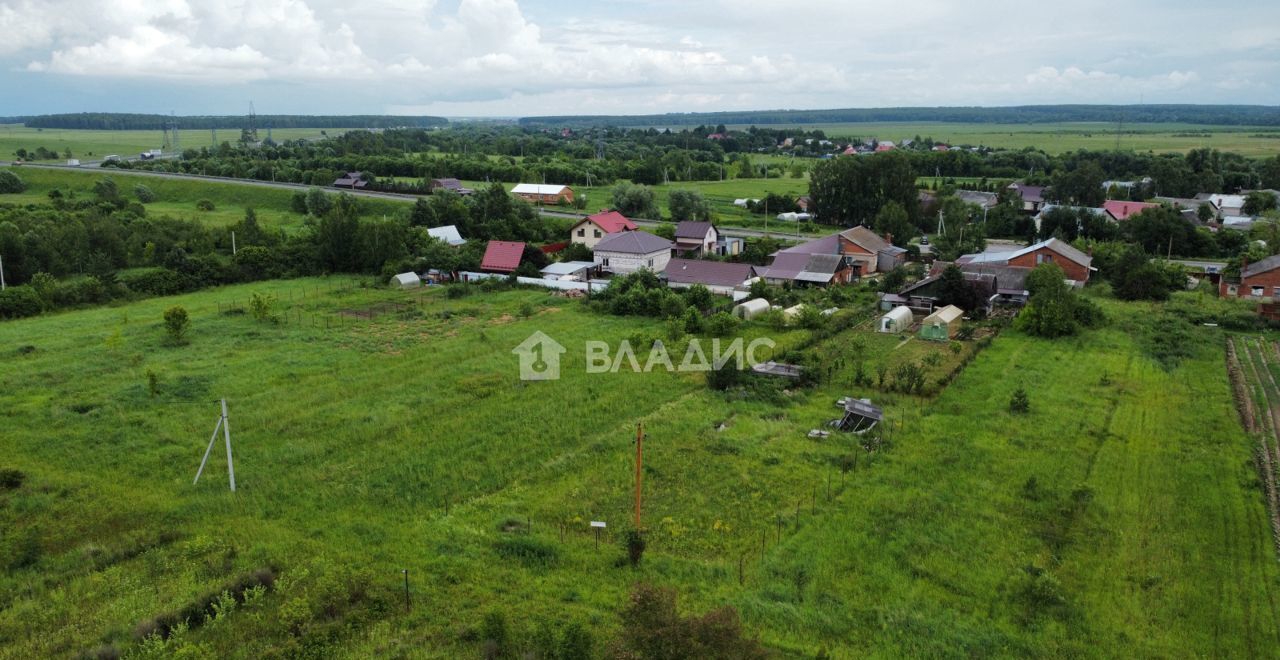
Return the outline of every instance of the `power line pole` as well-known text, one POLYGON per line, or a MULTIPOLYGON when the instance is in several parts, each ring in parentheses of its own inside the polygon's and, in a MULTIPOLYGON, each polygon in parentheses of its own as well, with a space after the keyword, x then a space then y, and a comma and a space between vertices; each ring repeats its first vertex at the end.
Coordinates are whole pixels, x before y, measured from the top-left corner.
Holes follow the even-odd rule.
POLYGON ((6 288, 4 276, 2 255, 0 255, 0 291, 2 291, 6 288))
POLYGON ((226 399, 221 399, 221 414, 213 431, 210 442, 204 454, 193 483, 195 486, 202 474, 217 438, 219 429, 223 431, 227 453, 230 488, 232 492, 236 490, 229 429, 226 399))

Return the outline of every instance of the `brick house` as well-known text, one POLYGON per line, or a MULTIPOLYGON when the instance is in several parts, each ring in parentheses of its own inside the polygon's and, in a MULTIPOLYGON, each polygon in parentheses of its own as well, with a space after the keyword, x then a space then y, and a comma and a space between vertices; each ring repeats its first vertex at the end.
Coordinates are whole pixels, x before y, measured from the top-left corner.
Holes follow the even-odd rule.
POLYGON ((1092 257, 1058 238, 1051 238, 1013 252, 999 252, 964 255, 955 261, 958 265, 971 264, 987 264, 1032 269, 1043 263, 1055 263, 1063 270, 1066 278, 1082 284, 1087 283, 1092 269, 1091 265, 1092 257))
POLYGON ((1252 264, 1246 263, 1241 268, 1240 277, 1231 279, 1224 277, 1219 281, 1219 293, 1221 297, 1230 297, 1269 301, 1280 300, 1280 255, 1274 255, 1252 264))

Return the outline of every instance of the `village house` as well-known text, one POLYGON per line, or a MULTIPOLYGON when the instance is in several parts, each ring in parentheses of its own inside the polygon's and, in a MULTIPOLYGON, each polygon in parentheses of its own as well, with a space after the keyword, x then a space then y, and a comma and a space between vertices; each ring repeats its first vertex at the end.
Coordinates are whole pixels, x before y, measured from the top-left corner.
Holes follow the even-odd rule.
POLYGON ((677 224, 674 231, 675 247, 678 254, 698 257, 714 253, 719 239, 719 230, 710 222, 682 221, 677 224))
POLYGON ((998 196, 994 193, 979 191, 957 190, 955 196, 965 203, 977 205, 986 211, 993 208, 999 203, 998 196))
POLYGON ((1119 222, 1150 208, 1158 208, 1159 204, 1143 202, 1138 202, 1119 200, 1106 200, 1102 208, 1110 215, 1113 220, 1119 222))
POLYGON ((492 273, 512 273, 518 269, 521 263, 522 257, 526 244, 521 242, 490 240, 487 245, 480 267, 482 271, 492 273))
POLYGON ((367 188, 368 183, 364 178, 364 173, 358 172, 348 172, 333 182, 333 187, 344 188, 355 190, 361 190, 367 188))
POLYGON ((767 283, 775 285, 786 284, 828 286, 834 284, 847 284, 858 276, 858 271, 852 260, 844 256, 827 252, 812 253, 783 251, 776 254, 771 264, 767 267, 757 267, 756 271, 767 283))
POLYGON ((616 211, 607 210, 588 216, 570 229, 570 241, 577 244, 581 244, 593 249, 606 235, 627 231, 634 231, 639 228, 635 223, 616 211))
POLYGON ((878 235, 867 227, 861 225, 839 232, 839 253, 852 258, 856 262, 862 264, 858 275, 863 276, 878 272, 887 272, 906 263, 906 250, 891 244, 891 236, 885 238, 878 235))
POLYGON ((1218 216, 1244 216, 1243 209, 1245 203, 1246 197, 1242 195, 1213 194, 1208 196, 1207 200, 1213 207, 1216 211, 1218 216))
POLYGON ((1253 263, 1243 263, 1239 278, 1222 277, 1219 284, 1219 292, 1221 297, 1233 297, 1272 302, 1280 299, 1280 255, 1274 255, 1253 263))
POLYGON ((1022 211, 1032 213, 1038 213, 1045 204, 1045 200, 1043 194, 1046 187, 1040 186, 1032 186, 1017 182, 1010 184, 1007 188, 1012 191, 1020 198, 1021 202, 1020 206, 1022 211))
POLYGON ((1090 276, 1092 257, 1058 238, 1051 238, 1015 251, 1001 252, 987 252, 976 254, 963 255, 956 260, 957 265, 965 266, 969 264, 984 265, 1002 265, 1030 270, 1043 263, 1055 263, 1063 270, 1066 279, 1082 285, 1087 282, 1090 276))
POLYGON ((464 187, 458 179, 454 178, 432 178, 428 184, 428 189, 433 193, 443 190, 450 191, 463 196, 469 195, 473 193, 472 189, 464 187))
POLYGON ((750 264, 678 258, 672 258, 663 272, 670 288, 675 289, 687 288, 696 284, 704 286, 714 294, 729 296, 735 299, 746 297, 746 292, 755 276, 755 267, 750 264))
POLYGON ((658 273, 663 272, 671 258, 672 242, 644 231, 637 230, 609 234, 597 243, 593 251, 595 264, 603 270, 619 275, 623 275, 645 269, 658 273))
POLYGON ((574 199, 574 192, 569 186, 546 184, 532 184, 522 183, 517 185, 511 190, 512 194, 532 204, 544 204, 548 205, 571 204, 574 199))
POLYGON ((812 198, 807 195, 796 197, 795 203, 796 207, 802 212, 810 212, 810 208, 812 205, 812 198))

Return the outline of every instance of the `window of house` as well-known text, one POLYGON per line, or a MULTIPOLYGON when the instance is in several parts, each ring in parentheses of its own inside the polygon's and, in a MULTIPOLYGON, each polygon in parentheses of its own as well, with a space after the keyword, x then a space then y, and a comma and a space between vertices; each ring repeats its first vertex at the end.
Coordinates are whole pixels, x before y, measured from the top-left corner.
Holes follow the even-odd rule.
POLYGON ((651 268, 652 268, 654 264, 654 260, 652 259, 648 259, 647 262, 647 266, 651 268))
POLYGON ((1049 254, 1037 254, 1036 264, 1047 263, 1053 263, 1053 255, 1049 254))
POLYGON ((1275 297, 1280 297, 1280 286, 1274 286, 1272 290, 1272 296, 1275 297))
POLYGON ((1261 297, 1265 295, 1265 287, 1261 286, 1252 286, 1251 289, 1251 296, 1261 297))
POLYGON ((607 267, 609 266, 609 259, 606 257, 602 259, 602 266, 607 267))
POLYGON ((597 229, 595 230, 594 231, 594 237, 599 238, 601 237, 601 231, 597 229))
POLYGON ((1227 290, 1228 290, 1228 294, 1234 296, 1238 295, 1238 285, 1228 285, 1227 290))
POLYGON ((585 237, 585 230, 584 228, 580 228, 576 234, 580 237, 585 237))

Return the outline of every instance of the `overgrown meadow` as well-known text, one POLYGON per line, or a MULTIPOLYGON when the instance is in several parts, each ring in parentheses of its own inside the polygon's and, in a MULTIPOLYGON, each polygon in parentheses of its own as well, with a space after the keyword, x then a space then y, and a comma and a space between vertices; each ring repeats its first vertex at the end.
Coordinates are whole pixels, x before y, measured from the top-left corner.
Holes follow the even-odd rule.
MULTIPOLYGON (((833 367, 828 384, 809 390, 768 383, 716 393, 695 373, 586 374, 582 342, 667 339, 674 352, 690 338, 671 339, 657 320, 600 315, 579 302, 523 289, 446 297, 441 290, 393 291, 336 278, 258 283, 0 324, 0 470, 0 612, 0 656, 57 658, 86 652, 141 657, 467 657, 482 654, 496 614, 506 622, 506 653, 519 654, 576 623, 588 629, 595 654, 605 653, 631 585, 642 580, 676 588, 688 613, 733 605, 749 633, 782 656, 888 656, 1269 657, 1280 642, 1276 563, 1248 440, 1234 414, 1219 330, 1186 326, 1186 349, 1161 362, 1151 340, 1158 305, 1103 303, 1109 324, 1079 337, 1051 342, 1005 330, 994 339, 932 344, 853 327, 820 342, 833 367), (817 440, 805 436, 838 415, 837 397, 866 396, 887 407, 889 421, 875 441, 837 434, 817 440), (520 382, 513 348, 537 329, 567 345, 559 381, 520 382), (925 362, 935 396, 923 397, 854 381, 854 352, 869 365, 925 362), (636 423, 645 424, 643 517, 649 547, 638 567, 628 566, 621 540, 632 516, 636 423), (229 403, 237 492, 228 492, 224 444, 218 439, 200 483, 191 483, 225 397, 229 403), (177 304, 190 311, 190 329, 176 342, 162 329, 162 312, 177 304), (1019 386, 1028 392, 1029 413, 1011 413, 1009 399, 1019 386), (597 547, 590 520, 609 524, 597 547)), ((772 337, 780 353, 809 341, 809 331, 746 325, 740 337, 772 337)))

